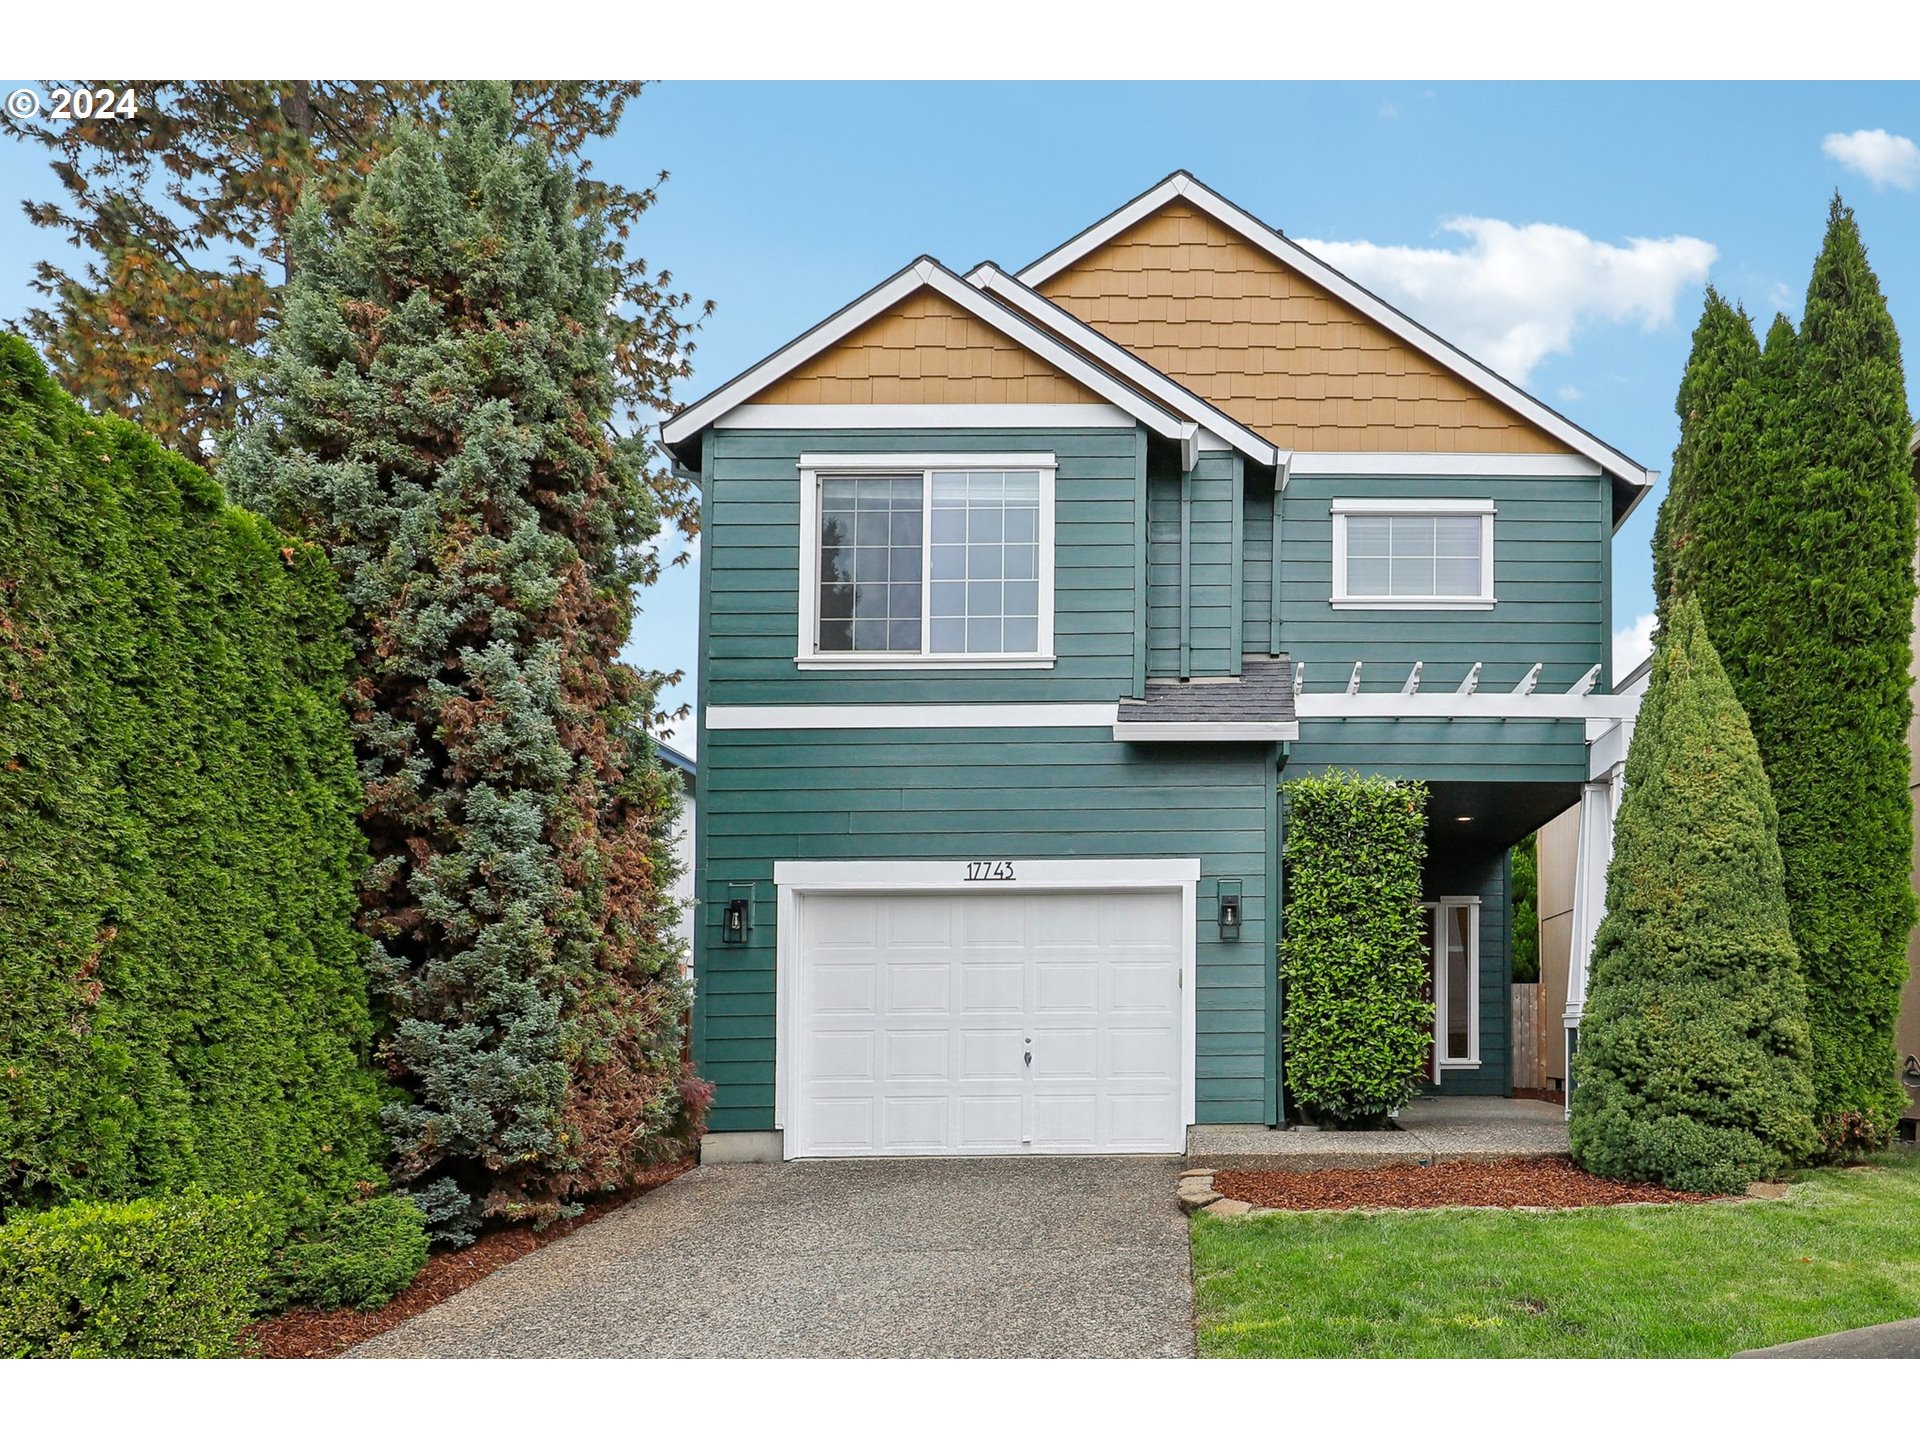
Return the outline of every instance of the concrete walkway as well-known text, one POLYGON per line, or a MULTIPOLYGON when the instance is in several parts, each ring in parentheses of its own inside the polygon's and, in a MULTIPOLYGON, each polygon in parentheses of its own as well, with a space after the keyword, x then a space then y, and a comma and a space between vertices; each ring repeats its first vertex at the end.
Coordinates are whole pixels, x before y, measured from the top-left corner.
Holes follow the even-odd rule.
POLYGON ((354 1357, 1190 1356, 1193 1342, 1187 1225, 1174 1200, 1178 1161, 1157 1159, 1036 1158, 844 1161, 702 1167, 482 1280, 434 1309, 350 1352, 354 1357))
POLYGON ((1570 1153, 1564 1107, 1544 1102, 1492 1097, 1420 1098, 1404 1108, 1396 1119, 1396 1129, 1372 1131, 1275 1130, 1247 1125, 1189 1127, 1188 1163, 1214 1168, 1253 1168, 1301 1171, 1342 1168, 1371 1168, 1399 1164, 1428 1164, 1443 1160, 1485 1160, 1570 1153))
POLYGON ((1739 1353, 1736 1358, 1803 1358, 1920 1359, 1920 1317, 1832 1334, 1739 1353))

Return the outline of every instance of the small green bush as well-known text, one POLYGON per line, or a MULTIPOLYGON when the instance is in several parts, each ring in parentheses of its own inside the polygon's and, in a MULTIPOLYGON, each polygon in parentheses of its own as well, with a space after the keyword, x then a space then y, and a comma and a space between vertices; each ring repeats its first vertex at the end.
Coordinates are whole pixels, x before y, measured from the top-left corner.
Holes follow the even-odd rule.
POLYGON ((274 1258, 273 1270, 264 1293, 265 1308, 277 1311, 301 1305, 329 1308, 375 1309, 389 1300, 409 1283, 426 1263, 429 1244, 422 1211, 406 1196, 389 1194, 330 1208, 314 1226, 293 1232, 274 1258))
POLYGON ((1774 803, 1749 724, 1715 652, 1693 598, 1677 602, 1660 639, 1627 761, 1626 782, 1607 879, 1606 913, 1596 937, 1573 1074, 1569 1136, 1575 1162, 1594 1174, 1697 1191, 1732 1192, 1811 1155, 1816 1149, 1805 987, 1789 925, 1774 803))
POLYGON ((212 1357, 236 1354, 236 1335, 251 1317, 267 1265, 273 1228, 263 1202, 253 1196, 143 1199, 120 1203, 81 1203, 15 1217, 0 1228, 0 1357, 212 1357))
POLYGON ((1286 1089, 1295 1106, 1317 1121, 1346 1127, 1377 1124, 1416 1095, 1422 1061, 1432 1040, 1433 1005, 1423 996, 1429 967, 1422 949, 1421 881, 1425 854, 1425 786, 1417 783, 1333 771, 1287 784, 1285 937, 1279 949, 1284 992, 1284 1058, 1286 1089))

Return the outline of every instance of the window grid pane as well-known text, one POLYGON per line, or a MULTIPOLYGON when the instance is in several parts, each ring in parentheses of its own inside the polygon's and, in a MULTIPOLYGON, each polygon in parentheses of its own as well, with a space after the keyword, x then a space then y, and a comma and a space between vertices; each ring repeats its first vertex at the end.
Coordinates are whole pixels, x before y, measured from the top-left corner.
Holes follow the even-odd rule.
POLYGON ((921 598, 923 482, 918 476, 829 478, 822 481, 819 544, 819 620, 817 646, 821 652, 918 652, 921 648, 921 598))
POLYGON ((1039 475, 1030 471, 944 471, 933 474, 930 575, 930 651, 945 654, 1029 654, 1038 652, 1039 475))
POLYGON ((1345 522, 1346 595, 1362 598, 1476 598, 1483 594, 1482 516, 1386 515, 1350 515, 1345 522))

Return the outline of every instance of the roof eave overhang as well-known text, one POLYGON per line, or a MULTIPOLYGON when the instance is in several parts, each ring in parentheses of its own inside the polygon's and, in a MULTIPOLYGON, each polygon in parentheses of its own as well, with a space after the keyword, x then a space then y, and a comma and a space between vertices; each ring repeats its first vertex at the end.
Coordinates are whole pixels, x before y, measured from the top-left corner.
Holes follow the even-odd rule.
POLYGON ((1616 529, 1651 487, 1658 476, 1505 379, 1186 172, 1180 170, 1022 269, 1015 279, 1033 289, 1175 199, 1183 199, 1370 318, 1395 336, 1592 461, 1616 481, 1614 507, 1616 529))
POLYGON ((1152 433, 1177 444, 1191 438, 1193 424, 1094 363, 1060 339, 1003 304, 993 300, 930 257, 922 256, 763 360, 661 423, 660 434, 664 447, 684 464, 697 463, 698 438, 709 426, 787 374, 919 290, 930 289, 1070 377, 1103 400, 1133 417, 1152 433))

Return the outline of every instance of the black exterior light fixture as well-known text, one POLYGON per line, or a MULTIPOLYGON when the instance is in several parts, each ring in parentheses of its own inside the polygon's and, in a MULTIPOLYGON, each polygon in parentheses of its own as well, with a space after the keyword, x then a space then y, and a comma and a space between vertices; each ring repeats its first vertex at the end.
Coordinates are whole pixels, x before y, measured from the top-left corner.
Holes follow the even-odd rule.
POLYGON ((749 922, 749 900, 743 897, 730 899, 725 904, 722 919, 722 941, 728 944, 742 944, 746 940, 749 922))
POLYGON ((1233 941, 1239 938, 1242 921, 1242 890, 1243 882, 1237 879, 1222 879, 1218 884, 1218 929, 1221 940, 1233 941))

